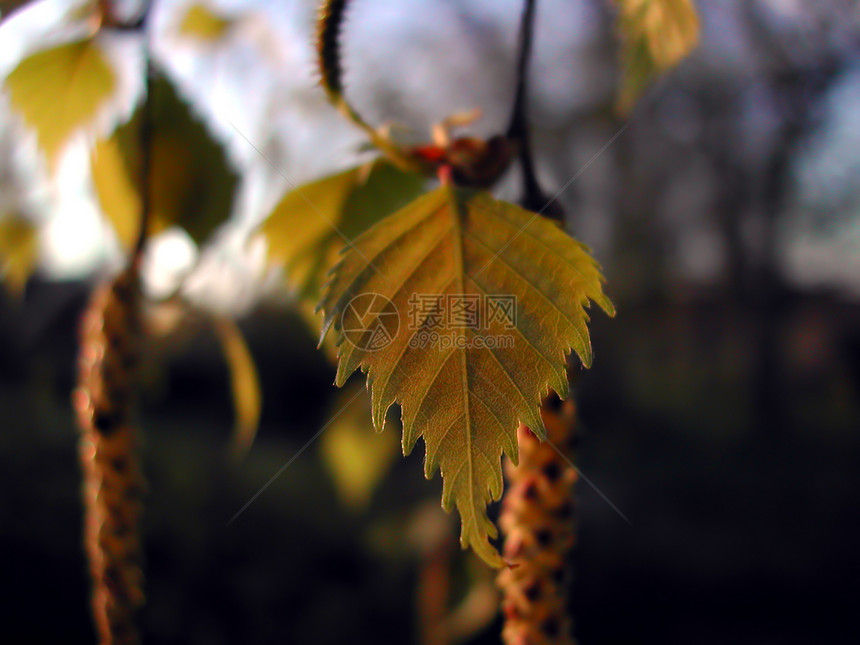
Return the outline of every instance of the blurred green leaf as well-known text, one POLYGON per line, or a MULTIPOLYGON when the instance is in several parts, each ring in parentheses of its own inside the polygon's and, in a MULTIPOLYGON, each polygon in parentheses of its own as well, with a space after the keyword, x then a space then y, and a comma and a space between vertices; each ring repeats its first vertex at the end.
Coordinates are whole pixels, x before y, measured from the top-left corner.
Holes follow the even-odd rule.
MULTIPOLYGON (((150 234, 155 234, 172 225, 182 226, 196 242, 201 243, 230 215, 237 176, 229 164, 223 149, 209 134, 205 126, 191 113, 188 105, 180 99, 171 83, 159 76, 152 84, 153 141, 150 172, 152 212, 150 234)), ((110 138, 96 144, 91 159, 93 179, 103 212, 113 224, 120 240, 127 249, 132 244, 140 218, 141 140, 140 131, 143 107, 139 109, 131 120, 116 130, 110 138)))
POLYGON ((25 123, 37 132, 39 144, 48 159, 50 169, 54 168, 59 154, 73 132, 93 121, 99 110, 110 97, 116 86, 114 72, 97 43, 92 37, 37 52, 22 61, 8 76, 5 83, 13 107, 23 118, 25 123))
POLYGON ((236 417, 234 435, 234 452, 239 455, 243 455, 250 449, 258 428, 262 402, 261 388, 254 360, 239 328, 233 320, 221 317, 215 319, 214 326, 222 346, 230 372, 234 409, 236 417))
POLYGON ((401 171, 382 158, 366 164, 301 186, 287 193, 276 206, 261 228, 268 241, 270 262, 285 266, 288 286, 304 300, 316 305, 321 295, 321 288, 327 279, 326 273, 334 264, 343 247, 373 225, 408 203, 423 192, 425 182, 420 176, 401 171))
POLYGON ((336 400, 334 413, 340 412, 321 437, 320 448, 324 464, 332 477, 337 492, 345 505, 355 510, 360 510, 366 507, 378 485, 384 478, 398 454, 398 440, 395 432, 375 433, 370 418, 370 397, 362 384, 358 383, 353 387, 345 389, 336 400))
POLYGON ((122 247, 128 250, 133 246, 139 227, 141 203, 135 184, 128 173, 119 141, 117 137, 111 137, 97 142, 91 154, 91 170, 93 180, 102 210, 112 224, 122 247))
POLYGON ((0 215, 0 276, 12 292, 17 295, 21 294, 26 283, 33 271, 37 255, 37 243, 36 230, 30 222, 16 215, 0 215))
POLYGON ((195 3, 188 8, 180 23, 179 31, 181 35, 208 42, 214 42, 223 38, 236 21, 219 16, 202 3, 195 3))
POLYGON ((618 109, 623 113, 629 112, 647 85, 659 74, 675 66, 695 48, 699 39, 699 21, 693 0, 617 0, 620 8, 619 27, 624 42, 623 53, 625 75, 618 101, 618 109))

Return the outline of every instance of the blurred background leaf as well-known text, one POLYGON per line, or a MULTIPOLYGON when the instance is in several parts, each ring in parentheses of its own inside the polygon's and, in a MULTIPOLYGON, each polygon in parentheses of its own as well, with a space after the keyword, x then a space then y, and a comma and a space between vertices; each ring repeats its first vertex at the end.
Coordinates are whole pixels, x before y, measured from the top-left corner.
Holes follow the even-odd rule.
POLYGON ((233 320, 219 316, 214 321, 214 326, 219 339, 229 368, 235 419, 233 442, 233 451, 238 456, 242 456, 250 449, 258 428, 262 404, 262 394, 255 363, 241 331, 233 320))
POLYGON ((102 210, 112 225, 122 247, 127 250, 132 248, 139 230, 141 203, 135 182, 127 171, 126 162, 123 157, 123 150, 118 136, 114 136, 97 141, 91 154, 91 168, 92 176, 102 210))
POLYGON ((234 20, 220 16, 209 7, 201 3, 193 3, 187 10, 180 22, 179 31, 181 35, 208 42, 215 42, 225 37, 235 23, 234 20))
POLYGON ((623 113, 628 113, 649 83, 661 73, 674 67, 695 48, 699 40, 699 20, 693 0, 617 0, 620 12, 619 25, 623 42, 622 55, 625 67, 623 80, 618 101, 618 108, 623 113))
POLYGON ((399 455, 399 443, 396 422, 391 424, 382 432, 375 431, 370 420, 370 396, 362 383, 356 381, 353 386, 344 389, 335 400, 332 413, 338 415, 321 437, 320 449, 323 462, 332 479, 340 499, 350 509, 360 511, 366 507, 378 485, 382 482, 394 461, 399 455))
POLYGON ((93 121, 101 107, 115 89, 116 81, 112 68, 106 60, 96 38, 87 38, 36 52, 22 61, 8 76, 5 83, 13 107, 22 117, 27 125, 36 131, 39 143, 49 162, 49 167, 54 168, 59 154, 74 132, 93 121))
MULTIPOLYGON (((228 162, 223 147, 213 139, 201 121, 192 114, 187 103, 181 99, 172 83, 159 74, 152 82, 152 152, 150 176, 152 208, 150 235, 154 235, 173 225, 181 226, 198 244, 208 239, 211 233, 229 217, 238 176, 228 162)), ((91 161, 93 179, 103 212, 112 223, 121 242, 128 247, 133 240, 140 217, 140 181, 142 108, 138 108, 132 119, 116 130, 109 139, 99 142, 93 150, 91 161)))
POLYGON ((315 306, 321 297, 321 287, 328 280, 327 274, 347 241, 351 241, 374 224, 409 203, 423 191, 425 183, 423 178, 400 170, 382 158, 368 163, 298 187, 286 194, 276 206, 261 228, 268 241, 270 262, 285 266, 287 287, 315 306))
POLYGON ((37 245, 36 230, 30 222, 23 218, 13 214, 0 214, 0 277, 13 294, 20 295, 34 268, 37 255, 37 245))

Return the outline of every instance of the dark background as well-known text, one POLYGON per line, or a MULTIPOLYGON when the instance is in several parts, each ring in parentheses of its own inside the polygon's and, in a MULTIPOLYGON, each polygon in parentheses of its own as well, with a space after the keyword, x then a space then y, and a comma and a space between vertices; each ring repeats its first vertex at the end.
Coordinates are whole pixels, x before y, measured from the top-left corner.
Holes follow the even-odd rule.
MULTIPOLYGON (((580 484, 580 535, 575 557, 574 605, 581 642, 744 643, 856 643, 860 469, 860 340, 857 308, 826 293, 785 294, 787 312, 771 332, 778 335, 771 400, 756 389, 762 347, 753 341, 760 314, 717 292, 679 302, 665 296, 620 303, 614 321, 597 314, 593 326, 597 361, 579 380, 584 431, 579 466, 632 522, 630 527, 588 485, 580 484)), ((396 463, 365 513, 357 515, 342 507, 314 447, 307 451, 229 527, 227 521, 325 421, 332 405, 331 368, 313 352, 313 340, 298 320, 281 311, 261 311, 245 323, 260 368, 266 404, 262 429, 249 457, 236 467, 227 457, 231 417, 228 376, 214 339, 205 335, 167 357, 147 393, 142 419, 149 494, 145 519, 148 604, 142 617, 147 642, 179 643, 358 642, 411 642, 416 629, 416 571, 420 562, 404 530, 420 502, 437 504, 439 481, 421 478, 420 451, 396 463)), ((85 287, 33 283, 24 309, 7 300, 2 309, 0 365, 2 416, 0 486, 0 548, 4 554, 2 617, 9 642, 91 642, 85 562, 81 546, 80 477, 70 405, 76 319, 85 287), (39 304, 64 302, 45 322, 39 304)), ((500 625, 491 624, 475 642, 494 642, 500 625)))

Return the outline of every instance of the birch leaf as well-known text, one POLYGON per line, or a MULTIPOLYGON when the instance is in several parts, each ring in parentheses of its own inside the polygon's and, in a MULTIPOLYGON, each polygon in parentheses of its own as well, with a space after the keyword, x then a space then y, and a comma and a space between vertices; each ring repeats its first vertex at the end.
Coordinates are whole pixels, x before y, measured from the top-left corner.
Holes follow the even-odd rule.
POLYGON ((619 101, 619 109, 623 112, 628 112, 644 89, 657 75, 675 66, 697 46, 699 39, 699 21, 693 0, 618 0, 620 7, 619 26, 624 42, 624 55, 625 75, 619 101))
POLYGON ((114 72, 94 39, 88 38, 37 52, 22 61, 8 76, 5 83, 13 108, 22 116, 25 123, 36 131, 39 143, 53 170, 60 152, 74 131, 92 122, 100 109, 113 93, 116 83, 114 72))
POLYGON ((461 545, 471 548, 491 566, 504 564, 489 540, 498 534, 485 509, 488 503, 500 497, 503 487, 500 459, 504 452, 517 461, 516 430, 520 421, 543 436, 539 405, 548 390, 567 391, 566 356, 573 349, 587 367, 592 358, 585 308, 593 301, 611 315, 615 311, 603 292, 600 271, 585 247, 568 236, 555 224, 516 206, 495 200, 490 195, 443 186, 421 197, 357 238, 338 264, 321 305, 324 312, 323 336, 333 327, 339 345, 336 384, 341 386, 358 367, 367 373, 374 426, 381 430, 387 409, 395 402, 402 406, 403 452, 408 454, 421 436, 426 446, 425 474, 429 479, 438 467, 443 477, 442 505, 447 511, 456 506, 462 520, 461 545))
POLYGON ((113 226, 121 246, 126 249, 132 249, 139 227, 141 204, 140 197, 136 186, 128 172, 121 145, 116 134, 109 138, 98 141, 91 152, 91 172, 98 199, 104 213, 113 226))
MULTIPOLYGON (((152 86, 153 114, 152 156, 150 165, 151 201, 152 206, 150 235, 154 235, 173 225, 181 225, 198 244, 205 241, 217 227, 229 217, 237 175, 230 166, 224 150, 211 136, 203 123, 196 118, 171 83, 162 77, 157 77, 152 86)), ((139 185, 141 176, 141 109, 128 122, 116 129, 111 137, 96 144, 91 155, 91 167, 93 180, 102 210, 114 227, 123 246, 129 249, 136 235, 140 218, 141 202, 139 185)))
POLYGON ((345 244, 385 217, 407 204, 422 192, 425 181, 419 176, 401 171, 382 158, 363 166, 356 167, 301 186, 287 193, 277 205, 261 228, 268 241, 270 261, 284 265, 288 286, 302 298, 317 303, 326 271, 336 263, 339 253, 345 244))
POLYGON ((202 3, 195 3, 188 8, 181 21, 179 28, 179 33, 184 36, 188 36, 206 42, 215 42, 223 38, 234 24, 234 20, 218 16, 202 3))

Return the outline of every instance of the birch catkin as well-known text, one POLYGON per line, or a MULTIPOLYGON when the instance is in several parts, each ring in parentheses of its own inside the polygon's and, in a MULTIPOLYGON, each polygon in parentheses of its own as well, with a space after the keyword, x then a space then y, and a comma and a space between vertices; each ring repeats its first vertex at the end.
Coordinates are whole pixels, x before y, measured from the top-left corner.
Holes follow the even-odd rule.
POLYGON ((502 608, 505 622, 502 635, 505 645, 572 645, 571 622, 568 616, 567 575, 566 558, 575 540, 574 523, 573 487, 577 479, 575 471, 553 446, 569 456, 575 424, 575 406, 572 400, 567 400, 559 407, 546 402, 542 407, 542 415, 550 442, 541 442, 526 426, 520 426, 518 433, 520 455, 518 467, 507 461, 505 465, 509 488, 505 492, 499 524, 505 536, 503 557, 510 566, 499 573, 497 583, 503 592, 502 608))
POLYGON ((85 542, 93 583, 92 605, 99 640, 102 645, 131 645, 138 642, 134 616, 143 602, 138 523, 142 508, 141 497, 143 483, 137 453, 137 436, 131 420, 134 403, 134 374, 137 366, 141 329, 139 276, 133 265, 112 281, 96 290, 82 319, 78 385, 72 397, 81 433, 79 444, 84 478, 85 542))

